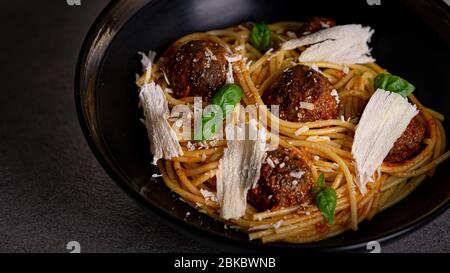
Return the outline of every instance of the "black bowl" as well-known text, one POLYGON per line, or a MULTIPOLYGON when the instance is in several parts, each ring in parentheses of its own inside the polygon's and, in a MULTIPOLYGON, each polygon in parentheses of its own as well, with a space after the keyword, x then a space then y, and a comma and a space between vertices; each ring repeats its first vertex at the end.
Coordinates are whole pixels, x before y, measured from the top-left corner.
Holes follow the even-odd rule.
MULTIPOLYGON (((449 54, 448 39, 448 7, 438 1, 408 1, 407 5, 391 1, 381 1, 381 5, 376 5, 378 1, 364 0, 353 1, 221 0, 137 0, 112 2, 102 13, 92 27, 82 48, 77 69, 75 97, 81 126, 90 145, 101 164, 124 191, 172 226, 188 235, 203 239, 228 250, 320 250, 324 251, 347 250, 365 247, 366 243, 373 240, 384 241, 406 233, 433 219, 449 206, 450 192, 450 160, 440 165, 434 177, 425 181, 421 186, 402 202, 376 216, 372 221, 362 223, 356 233, 351 231, 333 238, 314 243, 299 245, 280 243, 263 245, 257 241, 249 241, 246 235, 229 229, 225 230, 222 224, 192 209, 168 189, 161 180, 150 178, 158 170, 150 164, 151 160, 146 132, 138 117, 136 87, 134 83, 135 75, 141 68, 137 52, 153 49, 160 53, 174 40, 189 33, 223 27, 246 21, 259 21, 302 20, 314 15, 331 16, 341 23, 359 23, 372 26, 376 30, 372 41, 373 53, 379 64, 413 82, 417 88, 416 95, 424 104, 450 116, 450 78, 448 72, 449 54), (435 25, 433 31, 407 8, 412 6, 416 13, 435 25), (187 212, 192 214, 185 218, 187 212)), ((444 125, 449 132, 449 125, 446 121, 444 125)))

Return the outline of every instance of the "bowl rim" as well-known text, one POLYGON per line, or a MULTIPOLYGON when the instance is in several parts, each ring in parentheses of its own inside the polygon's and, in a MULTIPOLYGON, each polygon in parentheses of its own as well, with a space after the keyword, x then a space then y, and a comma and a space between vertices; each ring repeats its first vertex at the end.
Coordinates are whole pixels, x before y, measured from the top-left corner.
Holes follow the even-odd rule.
MULTIPOLYGON (((90 125, 87 108, 84 101, 84 95, 87 91, 82 89, 82 80, 88 80, 82 75, 89 63, 89 58, 93 56, 93 46, 99 46, 104 48, 95 68, 96 73, 100 67, 100 64, 113 39, 128 20, 135 16, 139 9, 157 0, 136 0, 128 7, 134 11, 131 16, 122 10, 127 1, 111 0, 101 12, 90 27, 83 41, 78 57, 75 72, 74 93, 75 105, 80 126, 88 145, 99 163, 113 181, 130 197, 141 206, 164 223, 177 231, 204 241, 219 243, 237 251, 266 251, 270 250, 305 251, 323 251, 327 252, 346 251, 354 251, 364 249, 369 241, 377 241, 381 243, 387 243, 406 235, 428 223, 450 208, 450 196, 425 214, 403 225, 363 240, 357 240, 352 243, 345 243, 328 246, 321 246, 314 243, 302 244, 279 243, 263 244, 258 241, 243 240, 193 224, 165 211, 140 194, 126 182, 126 175, 120 173, 120 168, 107 159, 98 146, 95 140, 97 133, 90 125), (109 33, 106 41, 100 39, 109 30, 107 26, 111 21, 107 18, 112 14, 118 15, 113 22, 119 26, 113 34, 109 33), (116 12, 121 9, 121 13, 116 12)), ((98 74, 94 74, 94 82, 96 82, 98 74)))

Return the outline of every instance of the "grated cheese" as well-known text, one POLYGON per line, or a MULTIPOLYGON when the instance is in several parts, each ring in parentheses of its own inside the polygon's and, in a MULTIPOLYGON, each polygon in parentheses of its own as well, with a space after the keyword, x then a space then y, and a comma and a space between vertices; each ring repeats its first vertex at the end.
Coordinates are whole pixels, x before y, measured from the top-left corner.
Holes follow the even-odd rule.
POLYGON ((266 162, 271 168, 275 168, 275 165, 273 161, 269 158, 267 158, 266 162))
POLYGON ((340 98, 338 93, 336 89, 333 89, 330 94, 333 96, 336 101, 336 102, 338 106, 340 102, 340 98))
POLYGON ((290 176, 298 179, 302 178, 302 176, 303 176, 305 172, 303 171, 291 171, 290 174, 290 176))
POLYGON ((210 200, 211 201, 217 202, 216 194, 207 190, 203 189, 200 189, 200 192, 203 196, 206 201, 210 200))
POLYGON ((378 89, 370 99, 362 115, 355 133, 354 142, 352 148, 352 154, 355 161, 357 172, 357 184, 361 193, 364 194, 367 192, 366 185, 369 181, 373 181, 375 172, 379 170, 382 163, 396 141, 406 129, 410 122, 418 112, 415 105, 410 104, 407 99, 398 94, 380 89, 378 89))

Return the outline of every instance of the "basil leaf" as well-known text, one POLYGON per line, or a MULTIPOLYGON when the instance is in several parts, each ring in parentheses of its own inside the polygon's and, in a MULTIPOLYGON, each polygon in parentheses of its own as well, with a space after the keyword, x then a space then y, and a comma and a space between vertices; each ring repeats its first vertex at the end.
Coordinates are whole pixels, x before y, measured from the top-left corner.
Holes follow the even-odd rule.
POLYGON ((324 185, 325 177, 323 173, 321 173, 318 178, 316 182, 316 186, 314 187, 312 191, 313 193, 317 193, 321 190, 323 189, 324 185))
POLYGON ((337 197, 336 192, 333 188, 329 187, 326 187, 317 193, 315 198, 316 204, 321 212, 322 212, 322 214, 329 224, 333 224, 334 222, 334 217, 337 200, 337 197))
POLYGON ((220 89, 214 96, 211 101, 212 110, 208 113, 204 113, 202 117, 202 137, 196 136, 195 140, 206 140, 212 138, 217 132, 217 124, 220 120, 225 118, 233 111, 234 107, 241 99, 244 93, 240 86, 233 84, 227 84, 220 89), (216 113, 220 111, 222 115, 216 113))
POLYGON ((233 110, 235 105, 240 101, 244 94, 244 93, 240 86, 239 86, 235 84, 228 84, 224 86, 215 94, 215 95, 212 99, 211 103, 214 105, 218 105, 222 110, 224 115, 222 116, 226 117, 233 110))
POLYGON ((321 173, 318 178, 316 183, 317 185, 317 187, 322 188, 323 188, 325 179, 325 177, 323 173, 321 173))
POLYGON ((415 86, 411 84, 407 81, 398 76, 386 74, 380 74, 378 75, 377 75, 374 81, 374 85, 375 89, 379 88, 388 91, 396 93, 404 97, 406 97, 412 93, 415 89, 415 86))
POLYGON ((270 48, 271 44, 271 37, 272 35, 270 30, 267 24, 263 23, 256 23, 252 29, 250 33, 250 41, 254 47, 263 52, 267 51, 270 48))

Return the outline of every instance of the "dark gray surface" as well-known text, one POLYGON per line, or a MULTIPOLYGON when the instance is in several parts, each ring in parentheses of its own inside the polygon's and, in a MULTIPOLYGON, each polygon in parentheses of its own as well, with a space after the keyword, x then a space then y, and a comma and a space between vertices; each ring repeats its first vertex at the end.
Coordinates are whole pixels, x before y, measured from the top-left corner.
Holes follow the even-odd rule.
MULTIPOLYGON (((0 106, 0 252, 67 252, 66 245, 71 240, 80 241, 82 252, 209 252, 217 250, 180 235, 150 216, 115 185, 98 163, 88 147, 79 127, 73 99, 73 79, 76 61, 82 41, 90 25, 108 1, 104 0, 81 0, 81 7, 68 6, 65 0, 27 1, 0 1, 0 32, 2 36, 0 56, 1 93, 0 106)), ((450 210, 419 230, 382 247, 383 252, 450 252, 450 210)))

